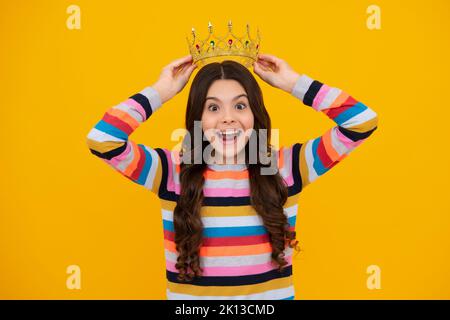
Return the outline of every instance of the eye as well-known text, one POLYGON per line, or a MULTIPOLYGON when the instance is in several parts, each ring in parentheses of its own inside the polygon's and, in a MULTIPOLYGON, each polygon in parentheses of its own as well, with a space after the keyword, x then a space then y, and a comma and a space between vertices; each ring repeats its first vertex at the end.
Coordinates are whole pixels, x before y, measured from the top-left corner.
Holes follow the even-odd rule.
POLYGON ((235 106, 242 106, 241 110, 246 108, 247 107, 246 104, 242 103, 239 103, 235 106))
POLYGON ((212 111, 216 111, 215 110, 211 110, 211 107, 218 107, 214 104, 212 104, 208 106, 208 110, 212 111))

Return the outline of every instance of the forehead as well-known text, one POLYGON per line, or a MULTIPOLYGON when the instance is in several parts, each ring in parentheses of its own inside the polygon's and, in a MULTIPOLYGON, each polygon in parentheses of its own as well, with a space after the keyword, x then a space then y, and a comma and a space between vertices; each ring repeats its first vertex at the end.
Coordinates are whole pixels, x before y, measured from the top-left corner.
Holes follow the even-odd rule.
POLYGON ((245 90, 241 84, 238 81, 230 79, 221 79, 213 82, 209 88, 207 93, 207 97, 211 97, 211 96, 219 98, 221 100, 232 100, 236 96, 240 94, 246 94, 245 90))

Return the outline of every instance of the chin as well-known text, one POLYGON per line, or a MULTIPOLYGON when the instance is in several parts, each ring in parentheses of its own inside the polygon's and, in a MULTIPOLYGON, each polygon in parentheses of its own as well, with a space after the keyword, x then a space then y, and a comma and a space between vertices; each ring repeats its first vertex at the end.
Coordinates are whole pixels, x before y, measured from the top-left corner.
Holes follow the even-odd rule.
POLYGON ((223 145, 218 146, 213 144, 213 145, 215 152, 215 157, 218 157, 219 159, 225 155, 229 158, 231 157, 235 157, 237 155, 242 152, 244 152, 245 146, 237 149, 235 145, 229 145, 225 146, 225 149, 223 145))

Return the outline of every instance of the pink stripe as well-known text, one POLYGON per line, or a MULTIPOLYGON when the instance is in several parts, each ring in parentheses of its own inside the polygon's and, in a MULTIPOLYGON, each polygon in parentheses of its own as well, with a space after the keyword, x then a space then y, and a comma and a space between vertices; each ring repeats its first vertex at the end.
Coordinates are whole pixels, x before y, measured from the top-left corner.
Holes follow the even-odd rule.
POLYGON ((174 163, 171 155, 171 151, 165 148, 162 150, 164 151, 166 155, 166 159, 168 160, 168 175, 167 186, 166 186, 168 191, 175 192, 176 194, 180 194, 180 185, 175 183, 173 176, 174 168, 174 163))
POLYGON ((343 135, 337 127, 335 127, 336 134, 338 139, 346 146, 346 148, 351 150, 359 145, 364 141, 367 139, 362 139, 355 142, 344 135, 343 135))
POLYGON ((130 154, 131 150, 131 143, 127 143, 127 145, 125 151, 121 154, 115 157, 110 160, 105 159, 107 163, 108 163, 115 167, 121 162, 130 154))
POLYGON ((230 196, 241 197, 250 196, 250 191, 247 187, 247 189, 242 189, 222 188, 213 188, 215 189, 209 188, 204 188, 204 195, 208 197, 226 197, 230 196))
MULTIPOLYGON (((243 197, 250 196, 251 193, 249 188, 244 189, 222 188, 204 188, 204 196, 211 197, 228 197, 226 196, 243 197)), ((164 151, 168 160, 168 169, 167 190, 175 193, 180 194, 181 187, 179 183, 175 183, 174 176, 175 169, 174 167, 176 164, 172 158, 172 154, 170 150, 163 148, 164 151)), ((287 167, 286 161, 290 161, 289 162, 290 171, 287 172, 287 175, 284 179, 289 187, 294 184, 293 171, 292 173, 293 162, 293 146, 289 146, 288 157, 289 158, 283 157, 285 162, 283 167, 287 167)))
POLYGON ((318 108, 328 92, 329 92, 330 88, 330 87, 324 84, 323 84, 321 88, 313 101, 312 107, 316 110, 318 110, 318 108))
MULTIPOLYGON (((270 271, 277 268, 277 264, 272 264, 272 262, 268 262, 263 264, 242 266, 232 267, 207 267, 203 268, 202 276, 237 276, 258 274, 270 271)), ((173 272, 178 273, 179 271, 175 267, 175 263, 170 261, 166 260, 166 266, 167 270, 173 272)), ((286 256, 285 258, 289 265, 293 264, 292 263, 292 256, 286 256)))
MULTIPOLYGON (((294 183, 292 170, 293 164, 292 160, 293 158, 293 146, 290 146, 289 149, 289 157, 290 171, 289 170, 288 175, 285 179, 286 182, 288 186, 292 186, 294 183)), ((283 165, 286 166, 286 163, 283 165)), ((286 159, 285 156, 284 159, 286 159)))
MULTIPOLYGON (((217 197, 232 196, 240 197, 245 196, 249 196, 251 191, 247 188, 243 189, 223 188, 208 188, 204 187, 203 189, 204 191, 204 195, 207 196, 217 197)), ((170 191, 177 190, 178 194, 181 188, 180 184, 175 183, 171 183, 170 186, 170 191)))
POLYGON ((138 111, 141 115, 144 120, 146 119, 146 113, 144 108, 137 102, 133 99, 129 98, 131 99, 126 100, 124 103, 129 106, 132 107, 138 111))

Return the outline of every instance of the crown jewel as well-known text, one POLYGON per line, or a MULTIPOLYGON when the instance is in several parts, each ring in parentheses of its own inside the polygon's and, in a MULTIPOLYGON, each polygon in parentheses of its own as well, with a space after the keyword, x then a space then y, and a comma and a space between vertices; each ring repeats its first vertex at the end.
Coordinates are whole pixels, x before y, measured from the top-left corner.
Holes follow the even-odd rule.
POLYGON ((192 30, 192 35, 191 40, 186 36, 190 52, 193 58, 193 63, 196 63, 200 67, 213 62, 217 62, 225 60, 233 60, 238 62, 249 68, 257 58, 261 38, 259 33, 259 29, 257 29, 256 39, 250 38, 249 24, 246 25, 247 32, 243 37, 239 37, 234 34, 232 30, 232 23, 230 19, 228 23, 228 32, 225 36, 221 37, 215 34, 211 22, 208 23, 209 34, 207 38, 203 40, 197 38, 194 27, 192 30))

